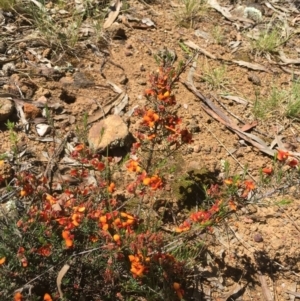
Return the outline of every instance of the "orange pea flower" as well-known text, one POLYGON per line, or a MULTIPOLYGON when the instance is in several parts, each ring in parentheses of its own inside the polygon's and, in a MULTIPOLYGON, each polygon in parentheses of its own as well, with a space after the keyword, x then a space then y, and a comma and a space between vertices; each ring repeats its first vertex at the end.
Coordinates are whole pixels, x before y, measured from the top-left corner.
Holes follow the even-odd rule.
POLYGON ((133 277, 142 277, 144 272, 146 271, 146 267, 143 265, 141 261, 142 257, 141 255, 130 255, 128 256, 131 263, 131 268, 130 270, 133 275, 133 277))
POLYGON ((114 235, 113 236, 113 240, 117 242, 118 241, 120 241, 120 235, 116 234, 114 235))
POLYGON ((244 180, 244 184, 247 190, 250 190, 248 191, 255 189, 255 184, 251 181, 246 180, 245 182, 244 180))
POLYGON ((62 236, 65 241, 65 245, 66 243, 67 248, 69 248, 73 246, 73 243, 74 235, 71 235, 70 231, 66 230, 63 230, 62 235, 62 236))
POLYGON ((155 134, 151 134, 145 137, 147 140, 152 140, 157 136, 155 134))
POLYGON ((236 211, 237 207, 236 203, 234 201, 230 200, 228 203, 228 206, 231 211, 236 211))
POLYGON ((43 256, 47 257, 51 255, 51 247, 53 247, 49 244, 48 244, 44 246, 39 248, 36 253, 43 256))
POLYGON ((279 161, 283 161, 287 159, 289 157, 289 153, 286 151, 282 150, 278 150, 277 157, 277 158, 279 161))
POLYGON ((189 222, 188 221, 184 221, 180 226, 175 229, 176 232, 179 233, 185 232, 190 230, 191 226, 189 222))
POLYGON ((233 183, 233 179, 229 178, 231 179, 225 179, 224 182, 226 185, 232 185, 233 183))
POLYGON ((157 189, 162 187, 163 185, 162 179, 157 175, 155 175, 151 177, 147 177, 143 179, 143 184, 146 186, 150 186, 152 190, 157 190, 157 189))
POLYGON ((180 300, 184 298, 183 297, 184 292, 181 288, 181 285, 179 283, 175 282, 173 283, 173 287, 177 295, 180 300))
POLYGON ((53 300, 49 294, 47 292, 44 296, 43 301, 52 301, 53 300))
POLYGON ((262 172, 267 175, 271 175, 273 173, 273 169, 271 168, 264 168, 263 167, 262 172))
POLYGON ((146 89, 144 93, 145 93, 146 96, 155 96, 156 94, 156 92, 154 90, 150 89, 146 89))
POLYGON ((137 161, 132 159, 131 159, 126 166, 129 171, 134 172, 140 172, 142 170, 137 161))
POLYGON ((75 213, 73 214, 71 220, 72 218, 72 224, 77 227, 78 226, 79 226, 82 221, 83 217, 84 217, 83 214, 79 213, 75 213))
POLYGON ((166 90, 162 90, 158 95, 157 98, 160 100, 165 100, 170 97, 170 91, 166 90))
POLYGON ((154 127, 155 123, 159 120, 159 115, 155 113, 152 109, 147 110, 143 117, 143 123, 147 125, 151 128, 154 127))
POLYGON ((112 181, 112 184, 111 182, 108 188, 109 193, 113 193, 115 190, 115 185, 112 181))
POLYGON ((80 144, 74 147, 74 151, 80 152, 81 151, 85 148, 85 145, 84 144, 80 144))
POLYGON ((4 264, 6 260, 6 257, 2 257, 1 259, 0 257, 0 265, 4 264))
POLYGON ((20 292, 16 292, 18 293, 15 293, 14 297, 14 301, 23 301, 23 297, 21 293, 20 292))

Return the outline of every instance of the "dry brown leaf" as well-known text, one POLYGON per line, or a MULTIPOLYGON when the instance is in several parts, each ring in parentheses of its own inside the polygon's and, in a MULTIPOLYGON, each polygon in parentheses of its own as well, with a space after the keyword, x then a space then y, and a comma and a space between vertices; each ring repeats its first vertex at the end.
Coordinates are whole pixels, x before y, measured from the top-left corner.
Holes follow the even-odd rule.
POLYGON ((257 126, 258 122, 257 124, 257 121, 256 121, 252 122, 253 123, 243 125, 243 127, 241 128, 241 132, 242 131, 244 132, 249 130, 257 126))
POLYGON ((258 271, 258 277, 261 284, 261 286, 264 298, 267 301, 274 301, 274 299, 270 290, 267 284, 267 282, 265 278, 261 273, 262 272, 258 271))
POLYGON ((287 73, 294 75, 300 75, 300 71, 299 71, 292 69, 287 68, 283 66, 280 66, 281 69, 287 73))
POLYGON ((261 65, 256 63, 251 63, 244 61, 236 60, 232 60, 232 62, 238 64, 239 66, 246 67, 249 69, 254 70, 262 71, 267 72, 271 72, 268 69, 261 65))
POLYGON ((63 298, 63 293, 61 289, 61 283, 63 278, 69 269, 71 267, 67 264, 65 264, 59 272, 57 278, 56 282, 57 284, 58 291, 61 299, 63 298))
POLYGON ((112 24, 116 19, 119 14, 120 10, 120 9, 122 6, 122 2, 119 0, 117 0, 115 4, 110 8, 112 9, 109 14, 107 19, 106 20, 103 25, 104 30, 105 29, 111 26, 112 24))
POLYGON ((221 95, 221 97, 227 99, 232 100, 236 102, 241 104, 246 105, 248 104, 248 101, 243 98, 242 98, 238 96, 227 95, 225 96, 226 95, 221 95))
POLYGON ((217 59, 217 57, 213 55, 206 50, 200 47, 193 42, 189 40, 187 41, 185 41, 184 44, 189 47, 193 49, 194 50, 196 50, 208 57, 212 59, 217 59))
POLYGON ((286 57, 283 51, 279 51, 279 55, 281 60, 282 60, 284 64, 300 64, 300 59, 290 59, 286 57))

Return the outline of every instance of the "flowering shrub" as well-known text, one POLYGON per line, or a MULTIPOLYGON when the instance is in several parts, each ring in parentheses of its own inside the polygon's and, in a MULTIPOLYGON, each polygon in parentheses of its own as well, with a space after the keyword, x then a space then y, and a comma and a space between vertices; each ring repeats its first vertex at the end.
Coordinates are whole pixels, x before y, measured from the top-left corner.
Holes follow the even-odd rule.
MULTIPOLYGON (((152 300, 174 300, 183 298, 184 292, 183 287, 186 267, 171 254, 162 251, 170 239, 169 235, 145 225, 142 219, 125 210, 119 197, 115 192, 117 187, 110 177, 113 159, 93 153, 86 145, 81 143, 74 146, 70 156, 75 163, 69 171, 67 179, 76 179, 76 187, 66 180, 50 182, 46 177, 39 177, 29 172, 17 172, 13 188, 17 192, 19 200, 26 205, 3 221, 4 226, 1 230, 0 257, 0 280, 0 298, 10 300, 37 300, 78 300, 84 295, 87 300, 125 300, 127 295, 151 296, 152 300), (70 269, 61 277, 60 272, 67 263, 70 269), (95 181, 89 182, 91 176, 95 181)), ((174 68, 164 66, 150 76, 151 88, 144 92, 149 101, 147 107, 135 111, 140 121, 140 127, 135 135, 137 141, 132 145, 131 158, 125 165, 128 171, 135 174, 135 180, 127 185, 127 190, 134 195, 141 196, 147 191, 153 193, 164 188, 165 181, 151 160, 160 160, 157 152, 163 140, 168 142, 166 146, 178 148, 184 143, 190 143, 192 139, 191 135, 185 128, 181 128, 181 119, 168 108, 176 104, 172 89, 178 78, 174 68)), ((169 154, 167 148, 163 154, 169 154)))
MULTIPOLYGON (((18 172, 13 181, 18 203, 25 204, 11 214, 0 217, 0 299, 19 301, 30 300, 79 300, 84 296, 86 300, 130 300, 142 297, 148 300, 183 300, 187 294, 187 278, 188 268, 184 261, 178 259, 177 255, 166 247, 178 236, 195 229, 209 229, 227 213, 233 211, 255 191, 255 185, 252 181, 233 177, 226 178, 223 183, 215 183, 206 190, 206 201, 202 208, 192 210, 180 225, 173 225, 170 232, 153 227, 128 209, 122 195, 117 193, 118 185, 112 179, 114 159, 93 153, 83 142, 74 146, 70 154, 75 163, 69 171, 68 179, 76 179, 76 186, 65 180, 51 182, 43 176, 39 177, 29 172, 18 172), (61 274, 67 264, 69 269, 61 274)), ((138 120, 138 126, 134 134, 136 142, 132 144, 129 158, 125 164, 125 170, 133 176, 133 180, 125 185, 129 194, 142 201, 145 194, 152 196, 165 188, 167 181, 162 174, 160 162, 182 146, 193 142, 191 133, 183 126, 183 122, 174 109, 176 99, 174 90, 182 69, 176 70, 172 65, 164 64, 150 76, 150 87, 144 91, 148 101, 146 107, 135 110, 135 116, 138 120)), ((299 162, 287 152, 279 151, 276 157, 280 164, 296 168, 299 162)), ((268 177, 273 173, 274 168, 266 167, 261 171, 268 177)))

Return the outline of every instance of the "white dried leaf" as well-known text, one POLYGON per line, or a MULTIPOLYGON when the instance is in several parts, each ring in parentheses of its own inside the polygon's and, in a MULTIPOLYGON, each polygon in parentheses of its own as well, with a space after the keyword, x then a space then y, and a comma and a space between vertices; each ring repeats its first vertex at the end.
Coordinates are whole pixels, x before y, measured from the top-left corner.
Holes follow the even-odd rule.
POLYGON ((48 133, 50 132, 51 128, 48 124, 37 124, 36 126, 36 130, 39 135, 39 136, 43 137, 44 136, 48 133))
POLYGON ((141 20, 143 24, 145 24, 150 27, 155 27, 155 25, 153 21, 151 19, 147 18, 144 18, 141 20))

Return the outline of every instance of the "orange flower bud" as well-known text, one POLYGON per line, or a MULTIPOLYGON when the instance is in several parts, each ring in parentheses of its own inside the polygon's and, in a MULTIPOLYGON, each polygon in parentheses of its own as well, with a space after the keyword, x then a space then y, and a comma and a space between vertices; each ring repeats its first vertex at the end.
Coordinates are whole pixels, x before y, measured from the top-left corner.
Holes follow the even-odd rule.
POLYGON ((15 293, 14 297, 14 301, 22 301, 23 299, 23 297, 21 293, 20 292, 16 292, 18 293, 15 293))
POLYGON ((174 290, 178 290, 182 287, 181 286, 179 283, 175 282, 174 281, 173 286, 174 290))
POLYGON ((53 300, 49 294, 47 292, 44 296, 43 301, 52 301, 53 300))
POLYGON ((120 236, 117 234, 116 233, 113 237, 113 240, 117 242, 120 241, 120 236))
POLYGON ((151 180, 149 177, 147 179, 146 177, 143 181, 143 184, 147 186, 150 184, 151 180))

